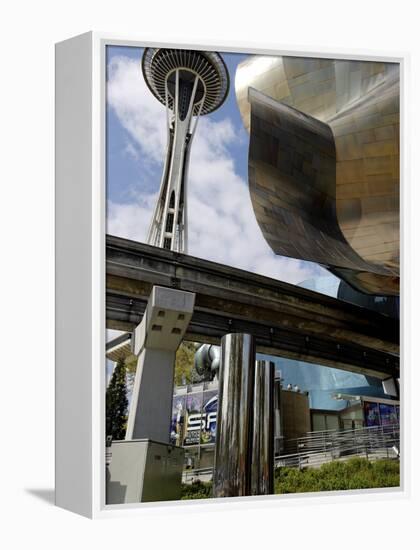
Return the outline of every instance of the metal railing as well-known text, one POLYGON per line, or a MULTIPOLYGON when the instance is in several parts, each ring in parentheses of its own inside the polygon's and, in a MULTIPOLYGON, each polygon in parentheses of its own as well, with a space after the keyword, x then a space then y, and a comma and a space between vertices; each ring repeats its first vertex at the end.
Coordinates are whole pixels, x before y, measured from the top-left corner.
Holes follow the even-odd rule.
POLYGON ((275 457, 275 466, 309 467, 316 467, 333 460, 344 460, 354 456, 364 457, 370 460, 382 458, 399 458, 400 436, 399 425, 367 427, 356 429, 308 432, 306 436, 288 441, 288 453, 275 457))
POLYGON ((182 483, 191 483, 198 480, 205 481, 211 481, 213 474, 213 467, 206 467, 208 468, 194 469, 184 470, 182 474, 182 483))
MULTIPOLYGON (((335 460, 343 461, 353 457, 362 457, 372 460, 384 458, 399 459, 400 439, 400 430, 399 425, 387 425, 389 426, 369 427, 354 429, 308 432, 306 436, 287 441, 287 448, 290 452, 275 457, 275 467, 286 466, 302 468, 309 467, 318 467, 325 463, 335 460)), ((183 471, 182 479, 183 483, 190 483, 196 480, 208 481, 212 479, 213 471, 212 467, 197 469, 188 469, 183 471)))

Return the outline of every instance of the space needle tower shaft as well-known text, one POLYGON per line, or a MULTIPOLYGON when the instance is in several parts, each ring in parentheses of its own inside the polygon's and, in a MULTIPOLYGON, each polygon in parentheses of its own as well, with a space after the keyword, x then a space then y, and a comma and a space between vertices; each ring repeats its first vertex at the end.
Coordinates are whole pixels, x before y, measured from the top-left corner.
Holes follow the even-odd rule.
POLYGON ((222 104, 228 92, 229 80, 226 68, 220 56, 216 53, 185 50, 147 48, 143 54, 142 68, 146 83, 157 99, 166 106, 167 134, 167 147, 162 178, 158 198, 150 225, 147 240, 149 244, 178 252, 188 252, 187 196, 187 177, 191 145, 200 115, 212 112, 222 104))

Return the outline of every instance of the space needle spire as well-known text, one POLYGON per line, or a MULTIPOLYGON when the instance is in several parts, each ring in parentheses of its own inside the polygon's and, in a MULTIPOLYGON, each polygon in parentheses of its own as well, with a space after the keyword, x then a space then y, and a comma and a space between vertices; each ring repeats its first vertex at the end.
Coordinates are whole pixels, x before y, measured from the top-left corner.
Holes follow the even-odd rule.
POLYGON ((174 49, 148 48, 143 52, 142 69, 146 83, 153 94, 166 107, 167 119, 167 148, 159 194, 146 241, 150 244, 178 252, 187 252, 188 235, 187 216, 187 179, 190 150, 199 117, 214 111, 225 101, 229 87, 229 75, 221 56, 213 52, 174 49))

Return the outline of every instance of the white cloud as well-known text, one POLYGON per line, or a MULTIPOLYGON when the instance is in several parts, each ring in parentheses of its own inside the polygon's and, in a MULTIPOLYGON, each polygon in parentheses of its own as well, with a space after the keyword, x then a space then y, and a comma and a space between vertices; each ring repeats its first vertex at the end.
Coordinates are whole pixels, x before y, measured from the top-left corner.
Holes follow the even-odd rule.
POLYGON ((140 160, 139 159, 139 153, 138 151, 132 142, 133 141, 127 141, 124 151, 125 154, 130 157, 136 161, 140 160))
POLYGON ((107 100, 114 110, 121 123, 140 147, 144 160, 153 161, 160 164, 163 157, 166 141, 166 130, 161 131, 165 125, 165 109, 150 92, 145 83, 141 73, 140 62, 122 56, 112 58, 108 66, 107 100))
POLYGON ((135 198, 135 202, 126 204, 119 204, 108 200, 107 217, 107 233, 137 241, 145 241, 149 227, 151 215, 157 198, 157 194, 146 194, 143 196, 135 198))
MULTIPOLYGON (((191 152, 188 186, 189 254, 230 265, 293 283, 297 283, 321 273, 322 269, 316 265, 274 255, 263 237, 255 218, 246 182, 236 173, 234 160, 228 148, 242 138, 228 118, 217 122, 208 117, 202 117, 199 121, 191 152)), ((120 122, 130 135, 141 153, 141 162, 153 163, 161 169, 166 143, 166 119, 165 108, 152 95, 144 82, 138 62, 125 57, 113 57, 109 69, 108 100, 120 122)), ((141 194, 133 204, 122 204, 110 203, 108 210, 108 233, 140 241, 145 240, 157 194, 141 194)), ((160 180, 160 174, 156 181, 156 193, 160 180)))

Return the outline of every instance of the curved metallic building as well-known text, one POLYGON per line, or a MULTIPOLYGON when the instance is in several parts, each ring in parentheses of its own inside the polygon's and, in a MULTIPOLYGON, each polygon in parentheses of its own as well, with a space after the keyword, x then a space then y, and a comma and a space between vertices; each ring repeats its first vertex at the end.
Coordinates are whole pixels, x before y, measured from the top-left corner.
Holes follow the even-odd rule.
POLYGON ((244 124, 250 132, 249 165, 249 185, 254 211, 263 234, 275 253, 321 264, 362 292, 379 295, 399 295, 399 65, 391 63, 285 57, 251 56, 238 66, 235 83, 237 100, 244 124))

